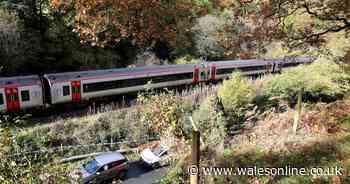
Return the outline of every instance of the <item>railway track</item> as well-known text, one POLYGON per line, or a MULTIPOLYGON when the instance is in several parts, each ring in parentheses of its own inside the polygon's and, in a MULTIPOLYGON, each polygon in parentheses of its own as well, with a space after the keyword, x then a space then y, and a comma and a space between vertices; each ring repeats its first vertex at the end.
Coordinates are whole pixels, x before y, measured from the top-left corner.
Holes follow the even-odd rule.
MULTIPOLYGON (((30 126, 33 124, 42 124, 55 121, 55 120, 59 119, 84 117, 84 116, 117 110, 119 110, 132 107, 132 106, 137 105, 137 97, 139 93, 142 93, 146 91, 140 91, 126 94, 111 96, 84 102, 77 104, 72 103, 66 104, 61 104, 50 107, 37 109, 30 109, 23 111, 15 112, 11 114, 14 116, 21 116, 25 114, 30 114, 29 122, 31 122, 24 126, 30 126)), ((176 86, 168 88, 156 89, 155 92, 158 93, 170 91, 174 91, 176 95, 186 98, 192 95, 198 95, 207 96, 207 93, 213 93, 217 89, 220 83, 212 83, 196 85, 188 85, 176 86)))

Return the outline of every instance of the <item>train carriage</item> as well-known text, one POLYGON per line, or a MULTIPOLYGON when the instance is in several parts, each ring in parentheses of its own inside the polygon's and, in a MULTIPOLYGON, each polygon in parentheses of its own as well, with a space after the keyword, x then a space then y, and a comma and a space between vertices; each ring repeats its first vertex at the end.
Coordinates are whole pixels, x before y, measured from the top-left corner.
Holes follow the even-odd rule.
POLYGON ((23 109, 35 107, 39 107, 44 105, 43 92, 43 86, 40 77, 32 75, 33 76, 8 77, 10 78, 0 78, 0 111, 17 111, 23 109))
POLYGON ((281 67, 281 68, 286 69, 290 68, 303 64, 308 64, 313 62, 316 58, 314 57, 286 57, 281 61, 277 61, 281 67))
POLYGON ((221 61, 210 63, 210 66, 215 73, 211 73, 211 77, 215 79, 224 79, 229 78, 234 71, 239 71, 244 75, 253 75, 266 73, 270 72, 274 72, 273 71, 274 62, 271 60, 258 60, 253 59, 249 60, 235 60, 221 61))
POLYGON ((51 103, 53 104, 69 102, 75 102, 92 98, 107 96, 142 90, 147 86, 151 88, 156 88, 186 84, 189 84, 193 82, 202 81, 206 79, 206 75, 199 76, 200 72, 205 70, 203 67, 192 64, 185 65, 172 65, 150 66, 133 68, 129 68, 106 70, 102 70, 82 72, 74 72, 54 74, 48 74, 44 76, 50 86, 51 103), (198 77, 193 77, 197 74, 194 72, 198 70, 198 77))

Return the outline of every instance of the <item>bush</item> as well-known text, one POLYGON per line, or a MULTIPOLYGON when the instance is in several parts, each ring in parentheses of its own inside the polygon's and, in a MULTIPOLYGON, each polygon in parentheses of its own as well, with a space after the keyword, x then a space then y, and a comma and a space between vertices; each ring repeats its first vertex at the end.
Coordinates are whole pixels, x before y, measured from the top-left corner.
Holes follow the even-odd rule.
POLYGON ((251 102, 253 101, 256 96, 256 91, 252 84, 239 73, 233 73, 231 78, 230 80, 226 80, 224 81, 222 86, 220 87, 218 91, 218 95, 220 98, 222 102, 225 112, 232 116, 235 120, 241 121, 246 111, 250 106, 251 102))
POLYGON ((148 137, 153 136, 147 125, 142 124, 138 119, 138 113, 136 108, 127 108, 129 109, 124 109, 86 116, 87 117, 64 119, 55 122, 47 124, 24 129, 19 132, 16 139, 17 142, 21 147, 23 151, 35 151, 41 149, 48 149, 62 145, 64 146, 83 145, 104 143, 109 142, 132 141, 137 143, 145 141, 148 137))
POLYGON ((301 65, 297 67, 283 71, 281 75, 272 76, 264 80, 263 83, 265 94, 271 97, 279 97, 286 100, 290 102, 294 102, 296 98, 297 92, 302 88, 304 88, 304 96, 309 100, 333 100, 343 96, 349 92, 350 86, 349 84, 350 80, 350 76, 344 72, 344 70, 338 65, 333 62, 324 59, 320 59, 310 65, 301 65))
POLYGON ((193 64, 200 63, 201 61, 200 59, 196 59, 194 58, 190 55, 185 55, 185 56, 175 59, 174 63, 177 64, 193 64))
POLYGON ((176 137, 180 138, 185 136, 184 129, 184 123, 183 118, 188 111, 192 108, 191 104, 187 103, 184 99, 179 96, 175 95, 174 92, 168 91, 169 92, 164 92, 156 95, 152 94, 143 94, 138 96, 138 103, 142 104, 140 109, 139 109, 141 121, 146 124, 150 124, 152 129, 156 132, 160 133, 162 135, 169 133, 169 132, 176 137))
POLYGON ((193 117, 193 121, 197 123, 200 131, 202 135, 202 139, 206 146, 214 146, 218 144, 223 143, 224 138, 226 134, 226 123, 223 112, 222 111, 222 107, 220 107, 219 100, 217 97, 213 96, 209 96, 200 106, 198 110, 194 111, 192 117, 193 117))
POLYGON ((18 156, 14 155, 16 154, 24 148, 17 143, 17 135, 18 128, 15 126, 22 121, 21 117, 17 117, 13 118, 9 116, 0 114, 0 179, 0 183, 8 184, 15 183, 23 184, 26 183, 65 183, 69 182, 69 176, 67 175, 69 170, 65 165, 58 164, 54 161, 55 157, 55 153, 47 154, 37 157, 37 155, 26 155, 26 154, 18 156), (39 176, 46 176, 46 178, 42 178, 39 176), (49 162, 51 164, 41 164, 49 162))
POLYGON ((188 174, 185 172, 186 170, 185 168, 187 164, 186 163, 186 159, 183 158, 179 160, 173 168, 169 170, 165 176, 156 184, 172 184, 185 183, 185 181, 187 181, 188 174))

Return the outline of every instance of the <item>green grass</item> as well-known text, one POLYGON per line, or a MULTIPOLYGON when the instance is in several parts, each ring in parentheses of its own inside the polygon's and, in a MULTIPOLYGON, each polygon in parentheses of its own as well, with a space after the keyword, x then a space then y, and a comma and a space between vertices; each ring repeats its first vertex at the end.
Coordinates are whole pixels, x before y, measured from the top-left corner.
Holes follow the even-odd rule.
POLYGON ((350 130, 350 116, 348 117, 343 119, 341 123, 341 125, 342 127, 350 130))

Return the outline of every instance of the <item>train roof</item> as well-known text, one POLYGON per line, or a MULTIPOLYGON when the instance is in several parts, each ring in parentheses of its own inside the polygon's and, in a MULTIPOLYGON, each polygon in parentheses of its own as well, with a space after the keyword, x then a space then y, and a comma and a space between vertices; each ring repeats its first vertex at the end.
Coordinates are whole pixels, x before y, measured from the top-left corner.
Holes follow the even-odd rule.
POLYGON ((49 79, 51 81, 60 81, 75 80, 87 78, 91 78, 105 76, 113 76, 118 74, 121 75, 135 75, 137 74, 146 72, 147 73, 158 72, 156 73, 163 72, 167 72, 172 71, 175 69, 179 71, 179 73, 185 71, 192 71, 196 64, 182 64, 180 65, 155 65, 139 67, 123 68, 110 69, 102 70, 82 71, 80 72, 72 72, 58 73, 46 74, 45 77, 49 79))
MULTIPOLYGON (((232 60, 216 61, 208 61, 208 63, 215 63, 217 65, 227 64, 231 65, 240 66, 249 66, 260 65, 264 65, 271 62, 276 60, 268 59, 249 59, 247 60, 232 60)), ((281 58, 280 60, 282 60, 281 58)))
POLYGON ((288 57, 273 59, 272 58, 266 59, 256 59, 238 60, 227 60, 213 61, 209 61, 211 64, 211 62, 215 62, 215 64, 219 65, 223 64, 227 64, 239 66, 250 66, 266 64, 272 62, 286 62, 284 63, 295 62, 306 63, 314 61, 316 59, 315 57, 305 56, 303 57, 288 57))
POLYGON ((20 86, 37 85, 41 85, 41 81, 39 76, 35 75, 29 75, 31 76, 26 76, 8 77, 0 78, 0 88, 9 87, 20 86))
MULTIPOLYGON (((115 75, 119 74, 121 75, 125 74, 134 75, 138 73, 145 72, 149 73, 156 72, 166 72, 171 71, 175 69, 179 70, 179 73, 185 71, 189 71, 199 64, 170 64, 168 65, 155 65, 139 67, 125 68, 121 68, 102 70, 83 71, 79 72, 72 72, 58 73, 46 74, 45 77, 52 81, 60 81, 77 80, 87 78, 91 78, 105 76, 115 75)), ((252 59, 250 60, 237 60, 219 61, 214 63, 219 64, 234 64, 238 66, 255 65, 265 64, 267 60, 259 59, 252 59)), ((212 61, 209 61, 205 63, 212 63, 212 61)))
MULTIPOLYGON (((44 75, 49 81, 56 82, 87 79, 114 76, 129 76, 127 75, 134 76, 139 74, 141 75, 154 73, 156 74, 168 72, 172 71, 174 73, 178 73, 191 71, 195 67, 201 64, 178 64, 174 65, 170 64, 171 65, 155 65, 139 67, 125 68, 121 68, 101 70, 82 71, 76 72, 55 73, 49 74, 44 75)), ((218 66, 222 66, 227 65, 240 67, 239 66, 245 67, 243 66, 255 66, 264 65, 273 62, 310 62, 314 59, 311 57, 306 57, 292 57, 276 59, 259 59, 237 60, 215 61, 208 61, 204 63, 214 64, 218 66)))

